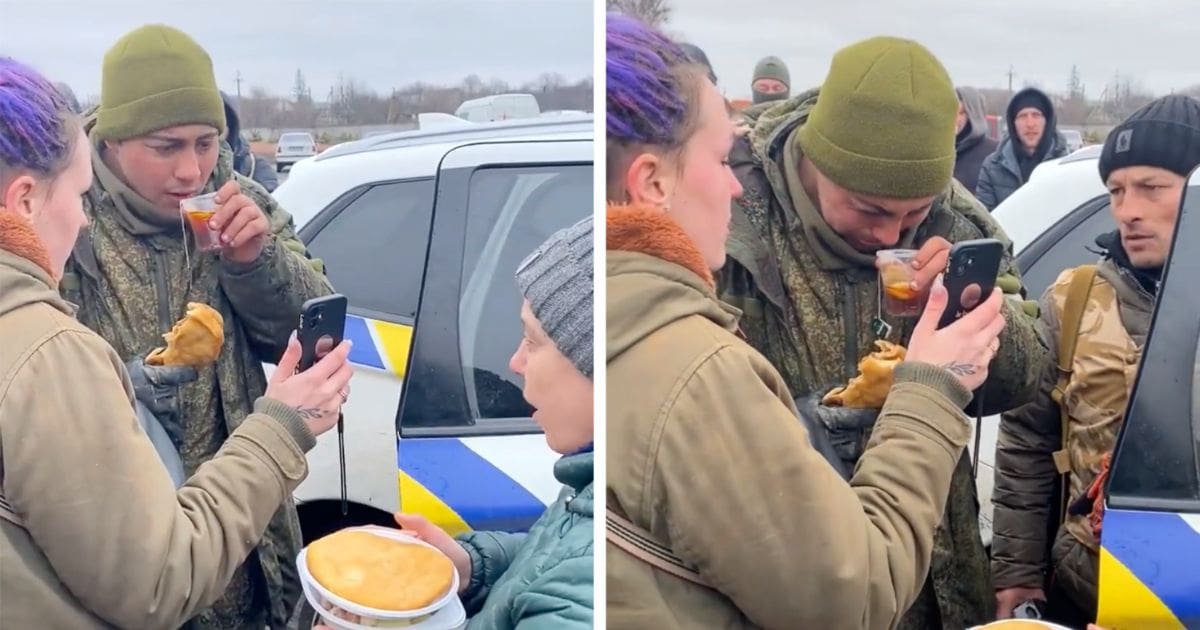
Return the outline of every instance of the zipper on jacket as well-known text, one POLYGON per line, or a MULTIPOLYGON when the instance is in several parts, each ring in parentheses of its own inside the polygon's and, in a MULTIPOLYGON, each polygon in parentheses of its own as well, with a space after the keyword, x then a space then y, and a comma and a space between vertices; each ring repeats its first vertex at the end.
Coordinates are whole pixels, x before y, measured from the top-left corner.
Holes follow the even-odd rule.
POLYGON ((167 265, 165 252, 155 249, 153 255, 153 273, 158 305, 159 328, 163 331, 169 331, 173 326, 174 322, 171 314, 170 297, 165 270, 167 265))
POLYGON ((844 353, 844 378, 849 379, 853 378, 857 373, 858 355, 857 331, 858 321, 856 287, 854 283, 844 276, 841 283, 843 290, 843 330, 845 338, 844 353))

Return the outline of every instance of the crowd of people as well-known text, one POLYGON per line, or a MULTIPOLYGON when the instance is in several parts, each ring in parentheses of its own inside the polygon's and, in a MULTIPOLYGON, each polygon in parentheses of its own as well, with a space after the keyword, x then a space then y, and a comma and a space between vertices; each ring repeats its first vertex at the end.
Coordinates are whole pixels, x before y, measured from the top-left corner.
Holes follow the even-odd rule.
POLYGON ((1032 604, 1051 619, 1080 628, 1096 619, 1098 531, 1103 518, 1099 493, 1136 370, 1188 174, 1200 163, 1200 102, 1182 95, 1159 98, 1116 127, 1104 145, 1098 176, 1108 189, 1117 230, 1097 237, 1098 263, 1066 270, 1040 300, 1027 294, 1004 230, 989 212, 1027 180, 1037 164, 1065 154, 1050 98, 1034 88, 1015 93, 1007 109, 1009 136, 997 144, 988 137, 980 93, 955 86, 939 59, 917 41, 874 37, 837 50, 821 86, 793 93, 782 61, 768 56, 754 68, 754 105, 732 117, 704 54, 624 15, 607 17, 607 426, 608 616, 610 627, 762 627, 965 628, 1012 616, 1032 604), (994 293, 957 322, 937 329, 947 298, 940 280, 953 244, 985 237, 1005 244, 994 293), (859 362, 879 340, 908 348, 882 408, 828 407, 823 395, 856 375, 859 362), (995 535, 990 554, 981 541, 974 474, 964 446, 971 433, 969 416, 1003 413, 996 456, 995 535), (913 249, 914 287, 930 293, 920 317, 900 318, 884 313, 875 252, 892 248, 913 249), (1056 513, 1051 489, 1058 474, 1066 475, 1071 505, 1056 513))
MULTIPOLYGON (((294 330, 304 302, 334 292, 321 261, 313 259, 247 153, 228 100, 218 90, 210 56, 194 39, 170 25, 146 25, 123 35, 103 57, 99 106, 81 113, 72 95, 21 61, 0 57, 0 427, 0 621, 4 628, 183 628, 201 630, 297 627, 304 601, 295 563, 303 541, 292 492, 308 473, 306 455, 335 424, 351 391, 350 341, 343 341, 307 369, 297 371, 302 351, 294 330), (223 341, 214 364, 164 365, 147 358, 193 303, 206 305, 222 324, 223 341), (219 236, 220 251, 201 251, 181 214, 181 200, 214 192, 216 208, 206 226, 219 236), (262 364, 278 365, 269 379, 262 364)), ((524 336, 511 361, 551 448, 563 456, 552 470, 565 491, 526 535, 476 531, 453 540, 418 515, 398 514, 395 520, 454 559, 471 628, 590 627, 592 604, 592 223, 591 218, 553 236, 518 268, 513 288, 524 295, 524 336)))

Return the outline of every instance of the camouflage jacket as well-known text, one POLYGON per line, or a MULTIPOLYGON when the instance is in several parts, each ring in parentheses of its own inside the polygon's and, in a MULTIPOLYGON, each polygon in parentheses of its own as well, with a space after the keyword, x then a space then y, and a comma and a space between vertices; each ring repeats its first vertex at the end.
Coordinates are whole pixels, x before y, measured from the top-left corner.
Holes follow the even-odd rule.
MULTIPOLYGON (((1054 484, 1057 474, 1052 454, 1063 446, 1061 409, 1050 396, 1058 381, 1057 354, 1066 299, 1074 269, 1068 269, 1046 290, 1041 311, 1040 330, 1052 350, 1041 371, 1039 394, 1031 403, 1002 415, 996 451, 994 503, 993 575, 997 587, 1042 587, 1050 564, 1055 567, 1056 580, 1081 608, 1095 610, 1096 601, 1098 545, 1086 516, 1071 516, 1060 526, 1052 546, 1051 562, 1047 562, 1047 523, 1054 511, 1054 484)), ((1070 464, 1069 499, 1083 496, 1099 471, 1102 457, 1113 449, 1120 429, 1152 317, 1155 296, 1133 277, 1133 273, 1107 258, 1100 263, 1083 314, 1073 360, 1071 377, 1064 389, 1063 402, 1070 418, 1067 447, 1070 464)))
MULTIPOLYGON (((254 401, 265 393, 267 380, 261 363, 276 363, 297 323, 303 301, 332 292, 319 261, 310 259, 295 233, 290 216, 256 183, 233 172, 230 148, 223 143, 218 164, 204 192, 213 192, 233 177, 269 218, 273 233, 258 261, 245 266, 223 261, 216 254, 196 252, 193 240, 179 228, 159 226, 145 219, 147 202, 114 177, 93 147, 94 185, 85 196, 84 209, 91 223, 79 240, 60 286, 65 298, 78 306, 78 320, 108 341, 125 362, 143 356, 163 343, 162 335, 182 316, 189 301, 203 302, 218 310, 225 320, 225 342, 216 364, 200 371, 198 379, 181 386, 178 397, 183 427, 177 445, 188 476, 216 453, 230 433, 251 412, 254 401)), ((296 509, 289 497, 274 516, 257 549, 235 573, 223 597, 187 624, 193 630, 230 630, 254 624, 283 629, 301 595, 295 563, 302 541, 296 509)))
MULTIPOLYGON (((879 316, 892 327, 888 339, 905 344, 915 321, 880 315, 877 273, 873 266, 822 257, 800 220, 788 190, 784 162, 790 136, 805 120, 818 95, 813 89, 761 113, 749 135, 736 143, 731 159, 735 173, 746 192, 734 205, 727 262, 718 279, 722 299, 743 310, 742 329, 748 340, 780 370, 793 394, 801 396, 829 390, 855 376, 860 358, 871 350, 876 337, 872 323, 879 316)), ((1026 366, 1040 363, 1046 351, 1035 331, 1035 321, 1018 301, 1024 296, 1007 237, 982 206, 957 183, 953 182, 936 201, 926 220, 901 239, 915 247, 934 235, 952 242, 985 237, 997 238, 1008 245, 999 286, 1018 296, 1003 307, 1008 324, 1001 338, 1001 349, 992 366, 988 383, 981 389, 983 413, 995 413, 1031 399, 1037 387, 1026 366)), ((931 573, 932 594, 929 583, 912 611, 902 620, 901 628, 962 628, 990 618, 993 597, 988 576, 988 561, 979 536, 977 498, 966 454, 953 479, 946 512, 935 543, 931 573)), ((869 437, 869 429, 860 438, 863 445, 869 437)))

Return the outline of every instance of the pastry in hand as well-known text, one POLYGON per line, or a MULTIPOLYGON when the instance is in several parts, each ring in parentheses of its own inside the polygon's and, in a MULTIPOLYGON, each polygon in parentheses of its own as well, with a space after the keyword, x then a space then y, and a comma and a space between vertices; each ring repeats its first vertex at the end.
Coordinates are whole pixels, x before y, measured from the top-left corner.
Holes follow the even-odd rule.
POLYGON ((450 591, 456 569, 451 560, 438 550, 422 544, 397 540, 358 529, 349 529, 336 532, 315 541, 307 547, 306 564, 313 579, 328 591, 352 603, 373 609, 399 612, 417 610, 433 605, 450 591))
POLYGON ((897 365, 904 360, 906 349, 902 346, 883 340, 878 340, 874 343, 878 349, 862 359, 858 364, 859 373, 844 387, 835 388, 826 394, 822 400, 824 405, 862 408, 881 408, 892 388, 894 371, 897 365))
POLYGON ((190 366, 196 368, 203 368, 215 362, 224 343, 223 319, 220 313, 207 305, 193 302, 188 304, 185 316, 178 321, 171 330, 163 335, 167 344, 165 348, 157 348, 146 357, 146 364, 158 366, 190 366))

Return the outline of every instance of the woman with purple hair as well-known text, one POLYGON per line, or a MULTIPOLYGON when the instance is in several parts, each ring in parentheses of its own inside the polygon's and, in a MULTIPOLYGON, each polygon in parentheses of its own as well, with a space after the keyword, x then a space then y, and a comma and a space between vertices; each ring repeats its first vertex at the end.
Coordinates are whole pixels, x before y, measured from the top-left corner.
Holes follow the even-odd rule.
POLYGON ((717 88, 677 44, 634 19, 612 14, 607 19, 607 453, 607 616, 609 628, 891 628, 916 598, 928 571, 935 528, 941 519, 953 470, 972 430, 962 411, 986 376, 992 345, 1004 324, 997 295, 951 326, 936 329, 947 299, 941 283, 935 286, 862 459, 848 483, 813 445, 820 435, 806 431, 780 373, 738 335, 738 311, 718 300, 712 271, 723 267, 733 199, 742 191, 727 162, 735 132, 717 88), (956 361, 982 366, 968 374, 955 374, 941 367, 956 361))
POLYGON ((295 375, 301 348, 293 338, 267 391, 214 458, 177 489, 135 415, 131 380, 116 352, 102 338, 73 319, 75 309, 57 292, 66 262, 81 230, 87 226, 81 198, 92 184, 90 148, 80 120, 61 93, 41 75, 12 59, 0 57, 0 469, 0 628, 177 628, 220 595, 232 574, 261 537, 270 517, 308 473, 304 454, 315 445, 315 436, 335 426, 351 372, 345 343, 308 370, 295 375))

